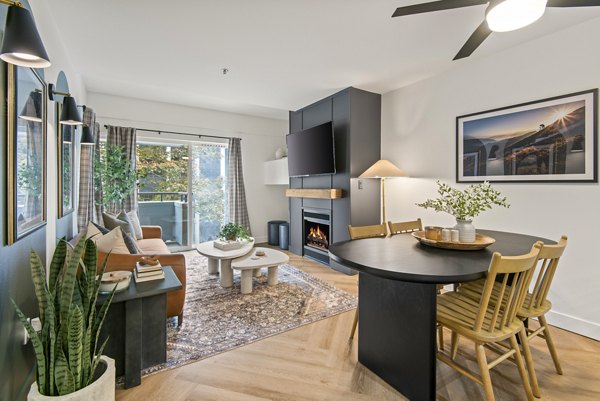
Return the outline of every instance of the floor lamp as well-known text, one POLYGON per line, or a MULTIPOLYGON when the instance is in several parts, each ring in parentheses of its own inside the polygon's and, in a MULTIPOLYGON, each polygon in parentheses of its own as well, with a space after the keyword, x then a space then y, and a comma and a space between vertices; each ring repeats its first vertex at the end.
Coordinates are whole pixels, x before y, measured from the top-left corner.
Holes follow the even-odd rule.
POLYGON ((381 179, 381 211, 382 223, 385 224, 386 222, 385 189, 385 178, 401 177, 405 177, 406 173, 388 160, 379 160, 357 178, 377 178, 381 179))

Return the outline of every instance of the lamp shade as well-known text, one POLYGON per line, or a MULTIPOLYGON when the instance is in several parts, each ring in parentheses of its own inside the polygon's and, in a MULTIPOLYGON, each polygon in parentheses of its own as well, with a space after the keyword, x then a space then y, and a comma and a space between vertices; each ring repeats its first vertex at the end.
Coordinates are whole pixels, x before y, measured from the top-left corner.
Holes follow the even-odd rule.
POLYGON ((27 99, 26 103, 23 109, 19 115, 19 118, 30 121, 37 122, 42 122, 42 93, 38 91, 31 91, 27 99))
POLYGON ((60 123, 68 125, 82 125, 82 119, 77 107, 75 100, 72 96, 65 96, 63 100, 63 105, 60 118, 60 123))
POLYGON ((95 141, 92 133, 90 127, 84 125, 82 129, 81 144, 82 145, 91 146, 95 145, 95 141))
POLYGON ((407 176, 405 172, 399 168, 389 161, 383 159, 378 161, 358 177, 361 178, 379 178, 398 177, 402 177, 407 176))
POLYGON ((1 48, 0 49, 0 58, 6 62, 24 67, 39 68, 45 68, 50 67, 51 63, 47 54, 31 13, 25 8, 15 5, 8 6, 5 30, 1 48))

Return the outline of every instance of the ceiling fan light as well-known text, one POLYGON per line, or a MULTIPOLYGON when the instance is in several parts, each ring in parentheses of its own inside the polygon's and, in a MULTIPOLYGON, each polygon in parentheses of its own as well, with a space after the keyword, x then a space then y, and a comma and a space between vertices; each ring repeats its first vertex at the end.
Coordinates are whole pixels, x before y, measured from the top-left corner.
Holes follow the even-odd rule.
POLYGON ((546 8, 547 0, 491 0, 486 12, 486 20, 490 29, 495 32, 506 32, 519 29, 531 24, 543 16, 546 8))

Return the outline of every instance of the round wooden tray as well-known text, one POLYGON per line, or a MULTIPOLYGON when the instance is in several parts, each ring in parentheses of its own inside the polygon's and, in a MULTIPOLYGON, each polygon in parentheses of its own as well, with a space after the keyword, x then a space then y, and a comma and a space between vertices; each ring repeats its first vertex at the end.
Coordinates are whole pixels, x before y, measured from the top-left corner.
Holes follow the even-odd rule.
POLYGON ((425 231, 417 231, 412 233, 412 236, 416 238, 420 242, 425 245, 440 248, 454 250, 480 250, 485 248, 494 243, 495 243, 495 239, 491 237, 481 234, 476 233, 476 238, 474 242, 464 243, 466 242, 460 242, 438 241, 425 238, 425 231))

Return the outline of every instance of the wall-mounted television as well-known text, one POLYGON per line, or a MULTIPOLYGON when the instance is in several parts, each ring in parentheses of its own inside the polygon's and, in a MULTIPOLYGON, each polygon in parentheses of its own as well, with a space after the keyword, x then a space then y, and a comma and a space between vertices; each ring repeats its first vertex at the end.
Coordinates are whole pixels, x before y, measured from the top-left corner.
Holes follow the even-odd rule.
POLYGON ((294 177, 331 174, 336 174, 333 126, 332 121, 301 131, 287 135, 288 163, 289 176, 294 177))

